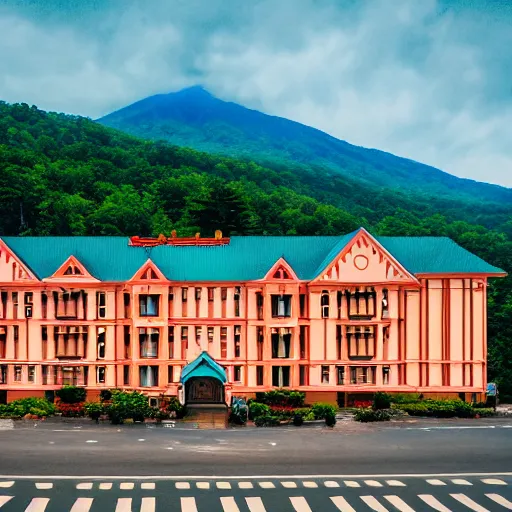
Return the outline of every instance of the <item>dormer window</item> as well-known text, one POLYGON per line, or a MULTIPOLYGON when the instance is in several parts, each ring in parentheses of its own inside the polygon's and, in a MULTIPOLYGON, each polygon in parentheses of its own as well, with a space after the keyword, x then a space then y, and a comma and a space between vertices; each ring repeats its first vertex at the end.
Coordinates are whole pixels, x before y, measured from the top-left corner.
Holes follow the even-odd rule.
POLYGON ((156 273, 153 269, 154 268, 148 268, 141 277, 142 280, 158 280, 158 277, 156 273))
POLYGON ((64 275, 83 275, 83 274, 79 268, 75 265, 69 265, 64 273, 64 275))
POLYGON ((286 269, 282 268, 284 267, 279 267, 276 271, 273 276, 274 279, 290 279, 290 276, 286 269))

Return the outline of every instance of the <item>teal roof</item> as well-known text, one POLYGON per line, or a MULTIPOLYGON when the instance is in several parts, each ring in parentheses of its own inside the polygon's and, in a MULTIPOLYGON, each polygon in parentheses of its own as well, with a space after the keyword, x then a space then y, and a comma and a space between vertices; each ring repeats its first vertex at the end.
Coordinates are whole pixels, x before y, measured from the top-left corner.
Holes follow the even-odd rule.
POLYGON ((220 365, 205 351, 204 351, 193 361, 182 369, 180 381, 184 384, 190 379, 196 377, 210 377, 218 379, 223 383, 227 383, 227 377, 225 369, 220 365))
MULTIPOLYGON (((279 258, 283 257, 301 280, 312 280, 321 273, 354 236, 356 232, 341 236, 232 236, 229 244, 220 246, 174 246, 168 245, 149 248, 130 246, 128 237, 3 237, 2 239, 33 273, 40 279, 52 276, 70 256, 75 256, 93 276, 102 281, 126 281, 132 278, 137 271, 150 258, 169 280, 191 282, 226 281, 241 282, 262 279, 279 258)), ((412 274, 425 273, 474 273, 501 274, 502 270, 491 265, 464 249, 448 238, 438 237, 376 237, 379 243, 412 274)))

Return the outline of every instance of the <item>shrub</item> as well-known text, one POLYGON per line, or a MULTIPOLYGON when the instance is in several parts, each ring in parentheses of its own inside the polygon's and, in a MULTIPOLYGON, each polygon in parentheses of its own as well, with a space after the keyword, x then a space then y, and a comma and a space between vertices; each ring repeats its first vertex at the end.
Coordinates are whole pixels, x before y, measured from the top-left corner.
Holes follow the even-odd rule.
POLYGON ((390 396, 391 400, 391 402, 395 404, 416 403, 420 401, 420 394, 416 393, 397 393, 399 394, 394 394, 390 396))
POLYGON ((336 420, 335 411, 327 411, 325 416, 325 420, 326 426, 330 427, 334 427, 335 423, 336 425, 336 420))
POLYGON ((454 400, 433 400, 429 399, 421 402, 411 403, 394 404, 393 407, 402 410, 412 416, 431 416, 439 418, 459 417, 466 418, 474 417, 477 412, 482 409, 473 409, 471 404, 458 399, 454 400))
POLYGON ((373 408, 376 410, 389 409, 391 406, 391 397, 388 393, 382 392, 376 392, 374 396, 373 404, 373 408))
POLYGON ((83 402, 85 402, 86 396, 86 392, 85 388, 81 388, 76 386, 64 386, 64 387, 56 391, 56 395, 62 403, 69 404, 73 404, 83 402))
POLYGON ((249 405, 249 417, 253 420, 261 416, 268 415, 270 415, 270 407, 267 405, 262 403, 256 402, 250 402, 249 405))
POLYGON ((28 414, 36 414, 31 412, 33 410, 44 413, 42 416, 50 416, 55 414, 55 405, 44 398, 29 397, 26 398, 15 400, 6 405, 4 413, 2 413, 0 409, 0 414, 12 417, 22 417, 28 414))
POLYGON ((474 411, 475 413, 475 415, 477 415, 481 417, 490 417, 495 416, 496 413, 495 412, 493 408, 479 408, 474 411))
POLYGON ((135 421, 143 420, 151 414, 151 412, 147 398, 144 394, 136 391, 132 392, 126 392, 114 390, 112 392, 111 403, 107 408, 107 412, 112 423, 118 424, 123 422, 126 418, 131 418, 135 421))
POLYGON ((430 416, 431 414, 426 404, 422 402, 416 403, 408 403, 392 404, 392 409, 398 409, 402 411, 407 413, 412 416, 430 416))
POLYGON ((182 419, 186 414, 186 407, 180 403, 178 398, 173 396, 169 398, 169 403, 167 407, 167 411, 172 415, 173 415, 178 419, 182 419))
POLYGON ((260 392, 256 393, 256 402, 262 403, 271 406, 278 406, 301 407, 304 405, 305 397, 305 393, 286 389, 278 389, 265 392, 260 392))
POLYGON ((302 426, 302 425, 304 421, 303 416, 299 414, 295 414, 293 418, 293 425, 296 426, 302 426))
POLYGON ((112 397, 112 391, 108 389, 104 389, 100 391, 100 399, 102 402, 105 401, 110 401, 112 397))
POLYGON ((372 409, 366 409, 360 408, 354 415, 354 421, 365 422, 390 421, 391 415, 388 411, 381 409, 374 410, 372 409))
POLYGON ((280 421, 279 418, 270 415, 267 415, 263 416, 259 416, 255 421, 255 425, 258 427, 276 426, 280 425, 280 421))
POLYGON ((100 402, 86 402, 84 405, 84 410, 88 417, 89 417, 94 420, 98 421, 99 417, 103 414, 105 409, 104 405, 100 402))
POLYGON ((63 417, 80 417, 84 416, 85 411, 83 402, 77 403, 66 403, 61 401, 57 403, 57 410, 61 413, 63 417))
POLYGON ((29 414, 34 415, 40 418, 45 417, 47 416, 46 411, 36 408, 31 408, 29 414))
POLYGON ((324 403, 315 403, 311 409, 314 415, 315 419, 324 419, 328 416, 334 416, 335 418, 336 412, 336 408, 330 404, 324 403))
POLYGON ((353 404, 355 408, 367 408, 372 407, 373 403, 373 401, 369 400, 355 400, 353 404))
POLYGON ((476 402, 472 404, 472 406, 474 409, 478 409, 487 408, 487 403, 485 402, 476 402))

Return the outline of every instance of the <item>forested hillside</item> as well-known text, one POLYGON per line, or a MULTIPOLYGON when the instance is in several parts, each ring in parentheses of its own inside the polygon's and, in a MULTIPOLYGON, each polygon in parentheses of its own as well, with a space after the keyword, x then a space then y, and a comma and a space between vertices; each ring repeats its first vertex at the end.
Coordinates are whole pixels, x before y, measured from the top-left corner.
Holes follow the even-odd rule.
MULTIPOLYGON (((481 211, 475 213, 475 205, 447 199, 431 204, 423 196, 386 189, 365 188, 342 177, 327 177, 319 171, 296 172, 278 165, 273 168, 134 138, 84 118, 44 112, 24 104, 9 105, 0 102, 0 235, 168 234, 175 228, 181 236, 199 231, 204 235, 212 235, 216 228, 232 234, 343 234, 362 225, 377 235, 446 235, 494 265, 512 273, 512 223, 509 203, 493 210, 481 203, 481 211), (477 216, 487 227, 476 224, 477 216)), ((491 379, 498 378, 504 392, 512 393, 512 279, 508 277, 491 283, 489 294, 489 371, 491 379)))

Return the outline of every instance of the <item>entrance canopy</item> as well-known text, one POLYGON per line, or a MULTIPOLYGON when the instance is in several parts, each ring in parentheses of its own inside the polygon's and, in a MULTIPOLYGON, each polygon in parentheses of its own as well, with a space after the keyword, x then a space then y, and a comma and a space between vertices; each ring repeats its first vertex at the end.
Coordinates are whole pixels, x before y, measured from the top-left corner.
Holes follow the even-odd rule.
POLYGON ((183 385, 190 379, 199 377, 202 378, 215 378, 223 384, 227 383, 227 377, 225 369, 220 365, 204 350, 196 359, 182 369, 180 381, 183 385))

